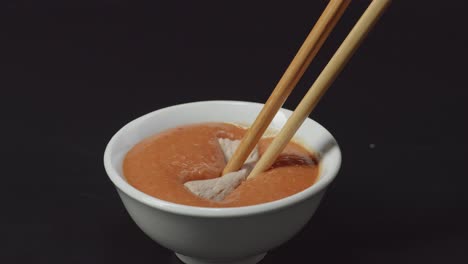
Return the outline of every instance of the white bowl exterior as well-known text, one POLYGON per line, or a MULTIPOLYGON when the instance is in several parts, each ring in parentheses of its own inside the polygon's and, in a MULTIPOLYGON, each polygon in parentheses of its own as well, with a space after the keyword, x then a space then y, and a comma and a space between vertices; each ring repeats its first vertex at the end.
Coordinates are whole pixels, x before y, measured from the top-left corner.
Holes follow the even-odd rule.
POLYGON ((159 244, 178 253, 188 256, 214 260, 227 260, 251 256, 266 252, 284 243, 300 231, 312 216, 319 204, 324 192, 320 192, 315 196, 286 208, 258 214, 245 216, 220 218, 201 217, 181 215, 155 209, 145 204, 139 202, 120 191, 118 192, 129 214, 142 231, 159 244))
MULTIPOLYGON (((235 208, 204 208, 180 205, 160 200, 142 193, 125 182, 122 171, 122 162, 125 155, 132 147, 143 139, 169 128, 193 123, 210 122, 231 122, 245 125, 252 123, 263 105, 258 103, 227 101, 207 101, 179 105, 155 111, 131 122, 116 133, 107 146, 104 159, 107 173, 116 186, 119 194, 130 216, 145 233, 161 245, 184 255, 209 259, 231 259, 259 254, 278 246, 294 236, 309 220, 317 208, 328 184, 333 180, 340 166, 341 160, 341 153, 335 140, 327 130, 311 119, 307 119, 298 131, 295 138, 306 147, 316 152, 321 158, 319 179, 315 184, 304 191, 284 199, 259 205, 235 208)), ((274 130, 279 130, 284 124, 292 111, 282 109, 275 117, 270 127, 274 130)))

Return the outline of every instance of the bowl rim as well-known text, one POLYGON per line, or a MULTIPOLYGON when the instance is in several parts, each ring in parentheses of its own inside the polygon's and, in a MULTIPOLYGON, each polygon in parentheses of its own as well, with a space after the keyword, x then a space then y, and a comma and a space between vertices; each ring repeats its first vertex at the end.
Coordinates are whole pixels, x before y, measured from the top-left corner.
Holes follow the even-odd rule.
MULTIPOLYGON (((201 207, 179 204, 163 200, 149 195, 137 189, 124 180, 115 169, 112 163, 111 156, 111 151, 117 139, 124 131, 148 118, 153 115, 164 112, 197 104, 229 104, 233 105, 240 104, 245 104, 263 106, 263 103, 245 101, 223 100, 205 100, 179 104, 158 109, 132 120, 119 129, 112 137, 106 146, 104 153, 104 166, 106 173, 117 189, 133 199, 146 205, 156 209, 171 213, 196 217, 207 217, 214 218, 237 217, 258 214, 282 209, 300 202, 318 193, 326 188, 335 178, 341 166, 341 150, 336 140, 333 136, 327 129, 317 122, 310 118, 306 118, 325 130, 336 144, 337 150, 336 161, 336 166, 330 169, 329 177, 319 179, 309 187, 293 195, 277 200, 265 203, 239 207, 211 208, 213 207, 201 207)), ((281 108, 281 111, 292 113, 290 109, 281 108)))

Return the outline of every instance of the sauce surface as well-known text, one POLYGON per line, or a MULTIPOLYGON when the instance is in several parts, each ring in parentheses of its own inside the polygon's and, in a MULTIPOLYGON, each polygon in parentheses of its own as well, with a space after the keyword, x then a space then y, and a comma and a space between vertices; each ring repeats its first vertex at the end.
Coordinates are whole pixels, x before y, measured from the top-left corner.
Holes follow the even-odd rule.
MULTIPOLYGON (((220 176, 225 165, 224 156, 217 142, 217 138, 241 139, 245 133, 246 129, 228 123, 204 123, 174 128, 155 135, 144 140, 134 146, 127 154, 123 163, 123 171, 128 183, 145 193, 160 199, 180 204, 203 207, 237 207, 258 204, 277 200, 291 195, 306 189, 316 181, 318 174, 318 164, 316 158, 299 144, 290 142, 271 168, 252 179, 246 180, 222 201, 218 202, 203 199, 191 193, 183 184, 188 181, 214 178, 220 176)), ((263 138, 259 143, 259 151, 261 156, 273 138, 263 138)))

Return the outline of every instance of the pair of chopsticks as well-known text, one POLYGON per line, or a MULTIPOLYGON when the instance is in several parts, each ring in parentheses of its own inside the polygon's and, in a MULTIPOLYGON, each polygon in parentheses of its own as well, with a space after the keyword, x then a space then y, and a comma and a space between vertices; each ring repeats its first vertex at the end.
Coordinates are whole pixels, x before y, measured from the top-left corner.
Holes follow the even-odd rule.
MULTIPOLYGON (((350 3, 350 0, 331 0, 280 80, 251 127, 247 131, 239 146, 225 168, 223 174, 239 170, 268 127, 272 120, 287 98, 299 80, 350 3)), ((336 78, 389 4, 391 0, 373 0, 356 24, 350 32, 294 111, 278 134, 261 157, 247 179, 252 178, 271 167, 274 162, 302 124, 312 111, 320 99, 336 78)))

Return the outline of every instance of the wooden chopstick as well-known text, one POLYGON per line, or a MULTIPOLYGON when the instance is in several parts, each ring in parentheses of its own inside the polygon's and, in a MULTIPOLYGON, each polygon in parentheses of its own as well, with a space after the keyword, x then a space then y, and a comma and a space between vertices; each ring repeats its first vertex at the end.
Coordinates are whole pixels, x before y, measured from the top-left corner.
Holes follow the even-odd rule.
POLYGON ((353 28, 338 49, 299 104, 279 133, 274 139, 251 172, 247 179, 251 179, 260 173, 271 167, 271 166, 299 128, 312 111, 320 99, 336 78, 377 21, 386 8, 390 4, 390 0, 373 0, 369 6, 353 28))
POLYGON ((342 15, 349 4, 350 0, 331 0, 318 20, 282 77, 254 122, 247 131, 239 146, 224 169, 223 174, 239 170, 271 122, 274 117, 285 101, 307 68, 342 15))

